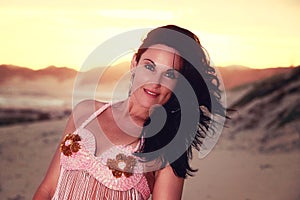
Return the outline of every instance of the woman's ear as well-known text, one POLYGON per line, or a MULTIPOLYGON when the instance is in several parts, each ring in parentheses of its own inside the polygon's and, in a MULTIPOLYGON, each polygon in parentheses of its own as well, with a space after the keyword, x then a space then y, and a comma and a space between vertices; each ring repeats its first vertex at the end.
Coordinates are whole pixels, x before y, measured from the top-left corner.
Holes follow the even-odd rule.
POLYGON ((131 61, 130 69, 131 71, 135 70, 136 66, 137 68, 136 54, 134 54, 131 61))

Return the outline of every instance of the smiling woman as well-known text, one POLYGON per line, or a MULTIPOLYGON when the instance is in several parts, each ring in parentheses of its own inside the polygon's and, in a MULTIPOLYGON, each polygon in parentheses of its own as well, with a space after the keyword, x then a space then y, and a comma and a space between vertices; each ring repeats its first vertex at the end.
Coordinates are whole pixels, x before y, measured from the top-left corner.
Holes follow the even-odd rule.
POLYGON ((132 72, 134 77, 131 90, 132 94, 132 99, 134 105, 136 100, 137 102, 148 110, 155 104, 163 105, 169 99, 176 84, 180 69, 182 68, 182 64, 180 56, 176 50, 165 45, 157 44, 152 46, 139 57, 135 56, 133 58, 131 66, 132 72))
POLYGON ((220 131, 214 129, 216 121, 211 117, 217 115, 224 119, 226 115, 226 110, 220 102, 219 80, 213 67, 209 65, 208 57, 197 36, 188 30, 174 25, 167 25, 150 31, 133 57, 131 63, 131 87, 129 97, 122 101, 106 103, 95 100, 86 100, 78 104, 74 109, 69 119, 61 142, 52 161, 46 176, 36 193, 33 199, 60 199, 106 199, 127 200, 136 199, 141 200, 150 198, 152 193, 152 200, 177 200, 181 199, 184 181, 187 176, 192 175, 196 170, 191 168, 189 162, 192 156, 192 148, 199 150, 207 134, 220 131))

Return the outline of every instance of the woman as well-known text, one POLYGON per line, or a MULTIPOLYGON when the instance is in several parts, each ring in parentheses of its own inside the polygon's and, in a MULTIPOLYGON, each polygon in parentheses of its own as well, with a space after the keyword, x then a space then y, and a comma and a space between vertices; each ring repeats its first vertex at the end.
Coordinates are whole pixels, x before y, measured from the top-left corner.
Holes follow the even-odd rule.
POLYGON ((73 111, 68 121, 61 144, 57 150, 49 168, 46 176, 36 193, 33 199, 148 199, 152 193, 152 199, 176 200, 181 198, 185 178, 195 172, 189 165, 189 160, 192 156, 192 146, 198 150, 214 122, 210 116, 215 114, 225 117, 225 110, 220 101, 219 82, 214 70, 209 64, 207 56, 196 35, 186 29, 173 25, 167 25, 150 31, 137 52, 133 57, 131 62, 132 82, 128 99, 120 102, 107 104, 92 100, 79 103, 73 111))

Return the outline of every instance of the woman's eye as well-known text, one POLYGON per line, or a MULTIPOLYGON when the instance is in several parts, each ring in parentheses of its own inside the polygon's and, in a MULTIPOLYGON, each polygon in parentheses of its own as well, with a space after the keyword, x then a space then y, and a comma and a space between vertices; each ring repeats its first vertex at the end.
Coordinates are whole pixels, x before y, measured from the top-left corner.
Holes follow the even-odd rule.
POLYGON ((165 76, 171 79, 175 79, 176 78, 174 70, 168 70, 165 74, 165 76))
POLYGON ((156 70, 155 69, 155 67, 154 66, 150 64, 146 64, 144 67, 149 70, 152 71, 156 70))

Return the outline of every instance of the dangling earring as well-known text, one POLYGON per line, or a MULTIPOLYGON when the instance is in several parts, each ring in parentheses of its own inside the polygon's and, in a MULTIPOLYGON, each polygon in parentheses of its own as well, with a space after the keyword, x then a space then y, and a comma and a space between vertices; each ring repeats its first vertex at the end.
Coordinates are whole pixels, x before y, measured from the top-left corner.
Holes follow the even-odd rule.
POLYGON ((134 70, 129 71, 131 72, 131 76, 130 80, 129 87, 128 97, 131 95, 133 83, 135 74, 134 70))

